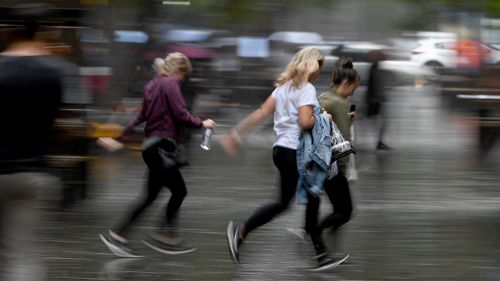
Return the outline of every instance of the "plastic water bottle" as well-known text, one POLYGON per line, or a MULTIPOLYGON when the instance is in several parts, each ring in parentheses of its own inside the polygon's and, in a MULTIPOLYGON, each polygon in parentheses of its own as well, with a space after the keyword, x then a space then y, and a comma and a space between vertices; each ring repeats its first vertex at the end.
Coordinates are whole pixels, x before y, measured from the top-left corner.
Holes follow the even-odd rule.
POLYGON ((202 142, 200 145, 202 149, 206 150, 210 150, 210 143, 213 130, 210 128, 206 128, 204 132, 202 142))

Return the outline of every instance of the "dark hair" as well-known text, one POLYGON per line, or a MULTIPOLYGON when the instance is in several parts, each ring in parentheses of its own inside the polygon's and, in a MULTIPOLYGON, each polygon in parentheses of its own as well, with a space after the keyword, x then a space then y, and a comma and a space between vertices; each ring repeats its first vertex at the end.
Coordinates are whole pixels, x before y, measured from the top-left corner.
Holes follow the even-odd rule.
POLYGON ((342 83, 342 81, 347 80, 349 83, 356 82, 360 79, 360 77, 358 73, 353 67, 352 59, 348 57, 349 58, 341 58, 337 64, 335 70, 333 71, 332 80, 333 85, 338 85, 342 83))
POLYGON ((14 6, 11 10, 12 15, 16 18, 18 23, 23 26, 20 28, 16 28, 12 30, 12 38, 14 41, 21 40, 30 40, 34 39, 37 30, 41 21, 48 18, 53 12, 53 6, 49 4, 41 3, 22 3, 14 6))

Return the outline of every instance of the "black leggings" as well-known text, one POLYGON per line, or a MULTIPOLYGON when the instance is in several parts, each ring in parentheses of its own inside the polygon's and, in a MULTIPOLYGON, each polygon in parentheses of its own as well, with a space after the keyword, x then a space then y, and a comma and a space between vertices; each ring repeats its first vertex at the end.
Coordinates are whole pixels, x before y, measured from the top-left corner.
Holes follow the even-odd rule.
MULTIPOLYGON (((264 205, 259 208, 248 218, 244 224, 243 233, 243 237, 244 237, 253 230, 267 223, 288 208, 290 201, 294 198, 299 175, 298 174, 296 156, 296 150, 277 146, 273 148, 273 161, 280 174, 280 194, 279 201, 272 202, 264 205)), ((318 219, 317 217, 318 213, 316 210, 314 217, 314 212, 309 213, 306 217, 306 225, 309 227, 311 238, 316 247, 323 249, 325 247, 317 234, 316 228, 318 219)), ((319 207, 319 198, 308 194, 308 208, 314 209, 319 207)))
POLYGON ((296 191, 296 187, 298 180, 298 173, 296 161, 296 150, 277 146, 273 148, 273 161, 280 174, 280 196, 278 201, 266 204, 258 208, 247 220, 244 224, 244 231, 243 235, 245 236, 253 230, 265 224, 282 212, 287 209, 291 200, 294 196, 296 191))
POLYGON ((322 230, 328 227, 336 229, 350 220, 352 212, 352 203, 348 181, 343 172, 343 169, 339 167, 340 173, 331 179, 325 181, 324 185, 324 189, 328 196, 333 208, 333 213, 327 216, 318 224, 320 202, 319 197, 316 198, 308 195, 308 204, 306 208, 306 217, 305 230, 310 236, 317 253, 321 254, 328 251, 322 239, 322 230))
POLYGON ((349 185, 348 181, 344 173, 340 173, 329 180, 325 181, 324 188, 333 207, 333 213, 324 218, 318 226, 319 234, 324 229, 330 227, 336 229, 350 220, 352 214, 353 208, 349 185))
POLYGON ((158 153, 158 145, 153 145, 142 152, 143 158, 149 168, 148 175, 148 182, 142 194, 131 207, 128 213, 116 229, 117 233, 124 234, 132 222, 150 205, 154 202, 162 188, 165 186, 170 189, 172 194, 165 210, 165 219, 163 220, 162 227, 167 227, 172 231, 175 226, 175 222, 179 208, 187 194, 186 186, 183 178, 178 168, 171 168, 166 170, 162 170, 158 153))

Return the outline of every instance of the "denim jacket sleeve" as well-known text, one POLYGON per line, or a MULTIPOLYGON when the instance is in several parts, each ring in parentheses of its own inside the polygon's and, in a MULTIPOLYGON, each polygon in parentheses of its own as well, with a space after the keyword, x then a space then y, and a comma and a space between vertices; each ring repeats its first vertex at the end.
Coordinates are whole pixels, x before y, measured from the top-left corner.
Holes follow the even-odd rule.
POLYGON ((320 108, 315 106, 314 111, 315 125, 312 130, 303 130, 299 140, 299 144, 297 150, 297 166, 299 174, 299 178, 297 186, 297 202, 300 204, 307 204, 307 193, 310 193, 314 196, 318 196, 323 189, 323 183, 330 165, 331 153, 331 144, 332 132, 329 118, 325 115, 320 113, 320 108))

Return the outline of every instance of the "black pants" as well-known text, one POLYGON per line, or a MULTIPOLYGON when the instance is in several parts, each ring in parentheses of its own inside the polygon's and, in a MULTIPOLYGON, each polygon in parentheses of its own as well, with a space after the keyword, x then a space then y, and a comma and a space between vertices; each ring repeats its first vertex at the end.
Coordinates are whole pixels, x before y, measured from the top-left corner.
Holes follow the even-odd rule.
POLYGON ((324 189, 327 194, 330 201, 333 207, 333 212, 322 220, 318 226, 318 231, 321 233, 322 230, 329 227, 336 229, 350 220, 352 213, 353 209, 352 200, 350 192, 348 180, 343 172, 341 172, 330 180, 326 180, 324 184, 324 189))
POLYGON ((320 204, 320 199, 308 195, 308 204, 306 208, 306 217, 305 230, 310 236, 316 251, 319 255, 328 251, 322 237, 322 232, 325 228, 330 227, 336 229, 345 223, 349 221, 352 213, 352 202, 348 182, 342 167, 339 167, 339 174, 331 179, 325 181, 324 185, 324 189, 328 196, 333 208, 333 212, 322 220, 318 225, 319 210, 320 204))
POLYGON ((286 210, 295 194, 298 180, 298 173, 296 161, 296 150, 277 146, 273 148, 273 161, 280 174, 280 193, 279 200, 271 203, 266 204, 257 209, 247 220, 244 224, 245 235, 268 222, 276 216, 286 210))
MULTIPOLYGON (((277 146, 273 148, 273 160, 275 165, 279 171, 280 175, 280 193, 279 200, 271 203, 266 204, 257 209, 246 221, 244 224, 244 231, 243 236, 245 236, 253 230, 265 224, 288 208, 290 201, 294 198, 299 175, 298 174, 296 158, 296 150, 277 146)), ((314 212, 306 216, 306 225, 308 225, 310 234, 314 244, 321 248, 324 248, 324 244, 318 238, 316 228, 318 219, 317 214, 317 210, 314 217, 314 212)), ((319 207, 319 198, 309 195, 308 196, 308 208, 314 209, 319 207)))
POLYGON ((367 117, 373 119, 375 128, 378 128, 377 135, 378 133, 377 140, 377 144, 382 143, 384 142, 385 130, 386 132, 387 124, 387 119, 384 110, 384 104, 380 102, 370 102, 368 104, 367 117))
POLYGON ((312 195, 308 193, 308 202, 306 208, 305 219, 306 221, 305 226, 305 230, 310 236, 312 242, 317 254, 322 254, 328 251, 322 237, 321 232, 318 228, 318 222, 320 202, 320 198, 312 195))
MULTIPOLYGON (((161 226, 171 231, 175 228, 175 221, 179 209, 183 201, 187 194, 186 186, 183 178, 178 168, 162 169, 158 149, 161 144, 156 144, 151 146, 142 152, 143 158, 149 169, 148 174, 148 182, 142 194, 131 207, 128 213, 116 229, 119 234, 124 234, 132 222, 150 205, 154 202, 162 188, 165 186, 171 190, 171 196, 165 210, 165 217, 161 226)), ((172 148, 169 147, 161 147, 168 150, 172 148)))
MULTIPOLYGON (((331 227, 335 230, 350 220, 352 213, 352 204, 351 193, 349 189, 349 183, 344 173, 340 173, 331 179, 326 180, 323 187, 333 207, 333 212, 322 220, 318 225, 317 230, 317 234, 320 235, 325 228, 331 227)), ((313 204, 307 207, 306 215, 313 218, 318 217, 319 207, 319 201, 317 207, 313 204)), ((310 225, 308 230, 307 219, 306 222, 306 231, 309 232, 311 228, 310 225)))

